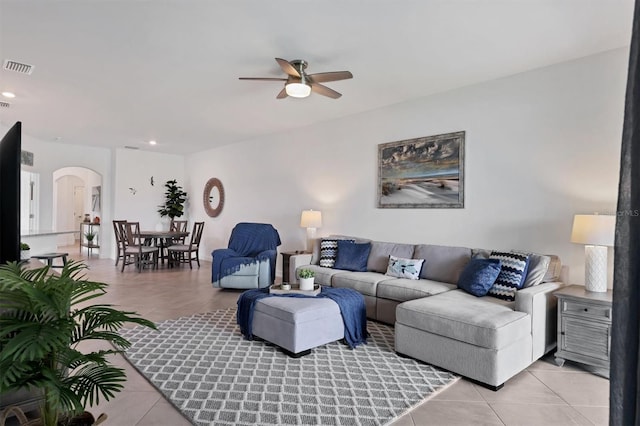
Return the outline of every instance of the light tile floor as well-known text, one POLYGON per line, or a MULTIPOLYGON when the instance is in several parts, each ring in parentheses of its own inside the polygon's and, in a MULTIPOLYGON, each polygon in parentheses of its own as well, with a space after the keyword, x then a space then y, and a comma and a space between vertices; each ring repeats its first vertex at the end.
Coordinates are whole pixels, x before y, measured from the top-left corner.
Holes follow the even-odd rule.
MULTIPOLYGON (((507 382, 501 391, 494 392, 463 379, 457 382, 397 420, 394 424, 403 426, 420 425, 604 425, 608 424, 609 381, 581 369, 578 365, 568 362, 561 368, 554 365, 552 356, 547 356, 507 382)), ((215 289, 210 285, 211 262, 202 262, 201 268, 184 266, 174 269, 144 270, 141 274, 129 265, 122 274, 111 259, 98 259, 94 256, 86 261, 90 268, 87 273, 90 279, 110 283, 109 291, 100 301, 119 305, 121 309, 132 310, 153 321, 168 319, 235 306, 238 295, 237 291, 215 289)), ((105 412, 110 417, 105 425, 126 426, 178 426, 191 424, 120 356, 114 362, 126 369, 128 377, 125 389, 114 399, 90 410, 95 413, 105 412)), ((85 258, 77 255, 77 248, 68 248, 73 258, 85 258)))

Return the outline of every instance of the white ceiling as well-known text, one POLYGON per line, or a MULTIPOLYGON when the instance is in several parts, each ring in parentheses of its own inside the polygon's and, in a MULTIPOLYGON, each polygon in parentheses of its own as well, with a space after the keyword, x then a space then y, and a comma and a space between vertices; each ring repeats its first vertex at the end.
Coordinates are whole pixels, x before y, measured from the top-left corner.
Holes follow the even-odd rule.
POLYGON ((17 95, 9 108, 0 108, 0 123, 7 125, 22 120, 24 132, 44 140, 109 147, 133 146, 167 153, 190 153, 329 120, 532 69, 629 45, 634 0, 321 0, 155 0, 151 1, 85 0, 0 0, 0 60, 11 59, 36 66, 31 76, 0 70, 0 91, 10 90, 17 95), (344 95, 338 101, 313 94, 308 99, 275 99, 283 83, 239 81, 237 77, 278 77, 282 75, 274 57, 308 60, 308 73, 350 70, 355 79, 326 84, 344 95), (154 148, 145 143, 152 138, 159 142, 154 148))

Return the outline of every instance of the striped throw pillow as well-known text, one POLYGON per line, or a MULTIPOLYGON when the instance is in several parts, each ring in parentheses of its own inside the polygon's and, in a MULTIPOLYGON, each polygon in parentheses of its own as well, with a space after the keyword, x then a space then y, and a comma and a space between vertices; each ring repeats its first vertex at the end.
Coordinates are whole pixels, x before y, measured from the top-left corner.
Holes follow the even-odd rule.
MULTIPOLYGON (((320 253, 319 266, 323 267, 332 268, 334 267, 337 256, 338 250, 338 239, 333 238, 322 238, 320 245, 320 253)), ((350 240, 342 240, 353 243, 356 241, 352 239, 350 240)))
POLYGON ((496 259, 501 261, 501 270, 494 284, 489 290, 488 295, 508 301, 514 301, 517 290, 522 288, 527 274, 529 259, 529 255, 525 253, 515 252, 509 252, 493 251, 488 259, 496 259))

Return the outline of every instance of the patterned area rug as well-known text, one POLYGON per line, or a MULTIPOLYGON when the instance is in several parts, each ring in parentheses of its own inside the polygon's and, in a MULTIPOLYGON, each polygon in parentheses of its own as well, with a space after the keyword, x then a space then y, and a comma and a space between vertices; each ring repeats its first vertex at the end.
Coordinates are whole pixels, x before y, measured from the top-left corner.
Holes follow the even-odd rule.
POLYGON ((159 332, 142 328, 124 329, 120 333, 133 343, 126 355, 130 362, 180 410, 197 425, 378 425, 387 424, 459 378, 453 374, 413 360, 398 357, 394 351, 394 335, 392 327, 374 322, 368 322, 369 343, 351 351, 346 345, 337 342, 313 349, 310 355, 297 359, 289 358, 275 346, 265 342, 244 340, 235 322, 236 309, 232 308, 158 323, 159 332))

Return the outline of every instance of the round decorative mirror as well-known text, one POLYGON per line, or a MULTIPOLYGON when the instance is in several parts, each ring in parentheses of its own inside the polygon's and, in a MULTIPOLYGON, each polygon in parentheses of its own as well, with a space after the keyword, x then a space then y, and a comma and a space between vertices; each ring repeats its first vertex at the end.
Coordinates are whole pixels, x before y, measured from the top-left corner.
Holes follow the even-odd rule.
POLYGON ((217 217, 223 209, 225 197, 223 185, 219 179, 215 178, 210 178, 207 182, 204 189, 203 198, 203 202, 206 213, 211 217, 217 217))

